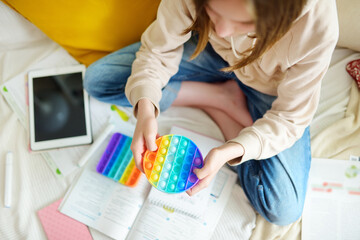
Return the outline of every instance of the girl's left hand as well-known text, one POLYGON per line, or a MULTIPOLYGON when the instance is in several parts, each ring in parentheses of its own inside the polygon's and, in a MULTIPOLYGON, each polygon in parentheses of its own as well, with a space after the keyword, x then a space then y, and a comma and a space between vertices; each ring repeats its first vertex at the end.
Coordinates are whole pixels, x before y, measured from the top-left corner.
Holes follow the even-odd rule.
POLYGON ((205 162, 203 168, 199 169, 194 169, 194 172, 197 176, 200 181, 192 188, 186 191, 189 196, 191 196, 197 193, 208 186, 217 173, 224 164, 230 160, 237 158, 242 157, 244 153, 244 149, 241 144, 235 143, 227 143, 219 147, 212 149, 206 157, 205 162))

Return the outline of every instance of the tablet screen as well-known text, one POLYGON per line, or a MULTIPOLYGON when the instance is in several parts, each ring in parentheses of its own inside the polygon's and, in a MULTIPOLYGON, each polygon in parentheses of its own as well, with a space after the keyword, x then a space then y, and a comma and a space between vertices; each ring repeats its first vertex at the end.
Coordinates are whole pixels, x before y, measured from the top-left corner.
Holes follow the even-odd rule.
POLYGON ((82 79, 82 72, 77 72, 75 73, 64 74, 41 77, 34 77, 33 80, 34 116, 35 132, 35 142, 79 136, 86 135, 86 128, 84 102, 84 97, 82 79))

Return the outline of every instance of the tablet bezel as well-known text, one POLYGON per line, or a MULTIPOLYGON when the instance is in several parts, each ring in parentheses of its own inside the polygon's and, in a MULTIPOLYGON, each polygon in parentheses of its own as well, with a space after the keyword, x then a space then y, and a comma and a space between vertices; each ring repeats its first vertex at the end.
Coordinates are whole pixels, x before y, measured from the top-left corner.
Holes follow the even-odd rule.
POLYGON ((86 67, 83 65, 72 65, 74 66, 60 67, 47 69, 35 70, 29 71, 28 76, 28 81, 29 115, 30 149, 33 151, 37 151, 55 149, 64 147, 68 147, 88 144, 92 143, 92 135, 90 118, 89 97, 86 91, 83 88, 83 95, 86 131, 86 135, 56 139, 35 142, 35 130, 34 107, 34 103, 33 80, 34 78, 50 76, 65 74, 80 73, 82 74, 82 81, 84 78, 86 67))

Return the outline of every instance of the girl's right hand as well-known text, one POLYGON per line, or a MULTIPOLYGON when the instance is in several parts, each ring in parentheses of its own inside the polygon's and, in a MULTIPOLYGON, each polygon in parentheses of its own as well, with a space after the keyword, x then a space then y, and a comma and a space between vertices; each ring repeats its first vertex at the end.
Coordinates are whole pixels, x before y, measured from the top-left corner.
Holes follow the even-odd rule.
POLYGON ((146 150, 154 151, 158 148, 155 142, 157 135, 158 127, 155 115, 155 108, 151 101, 145 98, 138 101, 137 107, 137 121, 135 130, 132 142, 131 147, 135 162, 137 168, 144 173, 142 162, 143 155, 146 150))

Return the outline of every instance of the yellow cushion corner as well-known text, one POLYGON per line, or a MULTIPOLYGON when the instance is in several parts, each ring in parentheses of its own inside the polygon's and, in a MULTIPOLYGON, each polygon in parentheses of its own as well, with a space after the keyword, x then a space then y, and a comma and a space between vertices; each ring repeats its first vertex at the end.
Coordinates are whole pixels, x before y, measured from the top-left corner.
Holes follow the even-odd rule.
POLYGON ((63 47, 77 60, 81 63, 88 65, 100 58, 114 51, 140 40, 141 34, 151 22, 155 19, 157 10, 160 0, 77 0, 60 0, 56 1, 40 0, 26 1, 28 0, 1 0, 21 14, 40 29, 48 36, 63 47))

